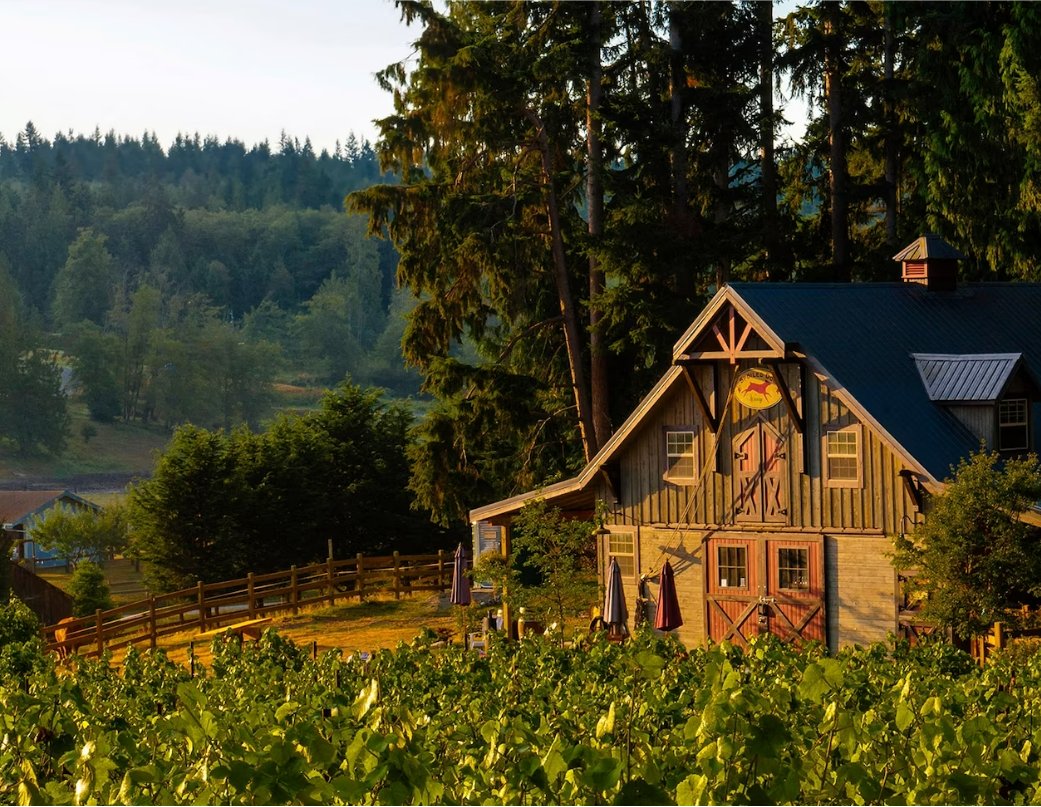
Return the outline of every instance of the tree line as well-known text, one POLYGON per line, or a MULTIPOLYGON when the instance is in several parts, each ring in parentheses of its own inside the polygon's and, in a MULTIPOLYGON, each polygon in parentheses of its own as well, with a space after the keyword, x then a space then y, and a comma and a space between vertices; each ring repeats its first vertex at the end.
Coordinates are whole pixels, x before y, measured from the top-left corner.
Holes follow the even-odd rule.
POLYGON ((368 237, 361 216, 344 216, 341 201, 350 190, 370 184, 380 173, 370 144, 349 135, 346 147, 316 155, 309 144, 284 135, 278 148, 179 136, 165 152, 155 137, 57 135, 50 141, 29 124, 10 143, 0 136, 0 326, 0 370, 16 383, 0 394, 0 431, 24 453, 62 448, 65 421, 60 392, 62 370, 75 374, 64 390, 81 389, 93 418, 175 425, 189 420, 207 426, 257 425, 267 411, 273 379, 331 387, 347 375, 404 397, 417 391, 417 377, 402 366, 399 343, 410 298, 395 289, 396 254, 389 243, 368 237), (36 400, 47 401, 44 408, 26 406, 36 400))
POLYGON ((404 22, 417 29, 415 59, 389 65, 377 78, 394 96, 394 113, 379 122, 378 158, 400 182, 374 185, 349 196, 350 208, 368 214, 372 234, 387 232, 400 254, 398 277, 419 299, 405 330, 404 353, 437 401, 412 448, 414 490, 443 519, 463 518, 468 507, 572 473, 593 456, 671 359, 671 344, 717 287, 728 280, 831 281, 898 279, 890 256, 924 231, 937 232, 970 257, 963 269, 969 279, 1036 280, 1039 219, 1041 9, 1029 3, 810 2, 775 20, 771 2, 429 3, 397 0, 404 22), (808 128, 799 144, 779 137, 784 113, 783 101, 799 96, 811 103, 808 128))

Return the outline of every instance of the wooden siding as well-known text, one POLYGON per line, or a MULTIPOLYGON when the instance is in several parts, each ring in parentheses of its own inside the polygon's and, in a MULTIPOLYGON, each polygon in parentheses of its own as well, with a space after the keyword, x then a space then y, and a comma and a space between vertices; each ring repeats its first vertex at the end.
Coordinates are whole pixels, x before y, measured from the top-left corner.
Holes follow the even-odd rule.
POLYGON ((980 441, 984 442, 989 448, 994 448, 996 444, 995 426, 996 422, 996 414, 994 404, 986 405, 952 405, 948 407, 949 411, 980 441))
MULTIPOLYGON (((771 525, 770 530, 854 531, 878 534, 898 532, 917 519, 914 503, 905 491, 899 474, 906 466, 873 430, 865 425, 861 431, 860 454, 862 485, 844 488, 829 487, 822 476, 821 445, 825 432, 858 423, 845 404, 811 373, 790 362, 779 366, 796 406, 805 421, 805 434, 800 434, 784 403, 758 413, 731 401, 717 434, 713 434, 687 385, 676 385, 641 425, 635 439, 620 453, 620 501, 615 520, 618 524, 712 528, 737 524, 733 439, 742 432, 754 427, 761 418, 785 443, 785 476, 782 485, 787 508, 783 521, 771 525), (666 465, 665 433, 671 428, 695 428, 695 460, 701 483, 671 483, 663 478, 666 465)), ((690 371, 714 414, 726 404, 734 373, 745 368, 719 363, 714 371, 711 365, 694 365, 690 371)), ((762 531, 762 525, 747 525, 748 530, 762 531)))
POLYGON ((827 535, 825 539, 825 553, 826 609, 828 644, 833 651, 841 647, 856 644, 864 645, 885 639, 889 633, 897 633, 897 595, 896 574, 887 555, 893 549, 889 538, 851 535, 827 535))

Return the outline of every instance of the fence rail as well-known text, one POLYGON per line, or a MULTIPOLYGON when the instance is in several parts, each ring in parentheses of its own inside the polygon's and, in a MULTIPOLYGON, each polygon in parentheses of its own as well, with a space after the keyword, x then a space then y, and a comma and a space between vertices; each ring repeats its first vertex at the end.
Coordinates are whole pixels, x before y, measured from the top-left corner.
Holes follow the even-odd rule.
POLYGON ((357 556, 351 559, 337 560, 280 571, 213 583, 199 582, 196 586, 145 599, 83 617, 66 620, 43 628, 48 649, 63 655, 73 651, 88 656, 141 643, 155 649, 159 638, 197 628, 204 631, 245 619, 250 619, 278 612, 296 613, 301 609, 364 597, 377 592, 392 592, 396 598, 417 592, 444 592, 451 589, 452 556, 442 551, 436 554, 416 555, 357 556))

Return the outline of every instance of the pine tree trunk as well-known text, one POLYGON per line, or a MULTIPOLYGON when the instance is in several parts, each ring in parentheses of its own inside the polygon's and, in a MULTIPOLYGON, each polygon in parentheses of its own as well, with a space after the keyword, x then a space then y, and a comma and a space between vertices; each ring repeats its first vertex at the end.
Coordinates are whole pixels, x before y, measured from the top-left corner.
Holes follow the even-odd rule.
POLYGON ((830 147, 829 190, 830 194, 833 279, 838 282, 848 282, 851 278, 849 259, 848 214, 848 175, 847 168, 844 112, 841 85, 842 63, 842 40, 840 26, 841 4, 828 2, 825 6, 826 17, 825 24, 825 93, 829 119, 829 141, 830 147))
MULTIPOLYGON (((670 78, 670 112, 672 132, 672 143, 670 156, 672 188, 672 213, 675 225, 685 240, 694 234, 694 224, 689 207, 689 191, 687 177, 687 164, 686 141, 687 134, 685 97, 686 77, 683 60, 682 42, 678 18, 679 12, 674 4, 669 6, 670 78)), ((675 283, 676 291, 682 299, 693 301, 695 294, 693 273, 681 263, 677 268, 675 283)))
POLYGON ((596 447, 604 446, 611 434, 607 351, 603 332, 601 299, 605 286, 605 274, 600 265, 597 251, 601 246, 603 231, 603 185, 602 181, 603 161, 600 133, 600 108, 602 91, 601 38, 601 14, 599 2, 593 1, 590 6, 591 59, 587 100, 587 183, 588 231, 590 238, 589 270, 590 379, 592 415, 596 447))
POLYGON ((895 46, 892 25, 892 10, 890 5, 886 4, 884 10, 884 121, 885 128, 884 143, 885 199, 885 228, 887 245, 891 249, 897 249, 897 204, 898 136, 893 95, 895 46))
POLYGON ((772 36, 773 12, 772 3, 762 2, 756 6, 760 53, 759 91, 760 95, 760 166, 763 224, 763 246, 766 256, 768 279, 773 281, 785 279, 786 273, 779 256, 779 231, 777 197, 777 175, 774 151, 773 64, 774 54, 772 36))
POLYGON ((541 160, 551 247, 553 271, 563 323, 565 342, 584 455, 587 462, 596 454, 597 448, 595 430, 593 426, 590 388, 583 365, 583 346, 576 308, 570 286, 562 238, 559 205, 555 189, 554 176, 555 172, 551 145, 543 122, 537 112, 529 109, 525 113, 535 128, 541 160))

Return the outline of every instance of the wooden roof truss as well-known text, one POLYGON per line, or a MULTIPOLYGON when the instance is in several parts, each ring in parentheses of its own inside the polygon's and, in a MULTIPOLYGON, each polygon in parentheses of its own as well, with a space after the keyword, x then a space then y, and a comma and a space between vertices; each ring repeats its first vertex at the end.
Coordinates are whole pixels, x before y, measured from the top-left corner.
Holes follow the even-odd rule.
POLYGON ((784 349, 763 333, 731 302, 727 301, 721 308, 708 327, 692 340, 685 352, 676 359, 680 361, 727 361, 733 366, 743 359, 784 359, 784 349))

